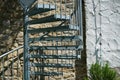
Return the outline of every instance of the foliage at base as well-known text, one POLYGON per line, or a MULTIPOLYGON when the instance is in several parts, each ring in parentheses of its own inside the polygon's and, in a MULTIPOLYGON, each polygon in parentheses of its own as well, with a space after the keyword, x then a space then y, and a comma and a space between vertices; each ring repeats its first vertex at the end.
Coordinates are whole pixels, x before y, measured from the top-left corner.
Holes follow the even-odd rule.
POLYGON ((117 80, 116 77, 116 73, 117 75, 116 71, 115 71, 111 69, 110 68, 108 64, 106 64, 103 66, 102 67, 99 63, 95 63, 94 65, 93 63, 89 71, 89 78, 85 78, 84 80, 117 80))

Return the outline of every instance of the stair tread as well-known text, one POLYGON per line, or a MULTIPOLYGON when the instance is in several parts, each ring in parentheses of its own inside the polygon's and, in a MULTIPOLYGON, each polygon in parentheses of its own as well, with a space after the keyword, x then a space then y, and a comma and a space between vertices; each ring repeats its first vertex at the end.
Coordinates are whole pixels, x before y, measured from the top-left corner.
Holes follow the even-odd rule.
POLYGON ((30 46, 30 50, 75 50, 82 49, 83 46, 81 45, 73 45, 71 46, 30 46))
POLYGON ((55 14, 56 15, 52 15, 38 19, 28 21, 27 24, 31 25, 34 24, 46 23, 51 22, 59 21, 63 21, 70 20, 70 16, 66 15, 67 16, 63 15, 55 14))
POLYGON ((50 67, 63 68, 63 67, 72 68, 74 66, 71 64, 61 64, 49 63, 31 63, 31 66, 36 67, 50 67))
POLYGON ((52 36, 48 37, 43 37, 33 38, 29 38, 29 41, 33 42, 36 41, 54 41, 52 40, 57 41, 69 41, 78 40, 82 40, 82 36, 52 36))
POLYGON ((48 76, 52 76, 57 75, 55 76, 59 75, 63 75, 63 72, 31 72, 32 75, 39 75, 48 76))
POLYGON ((48 11, 53 10, 57 7, 55 5, 51 4, 36 4, 34 7, 29 10, 26 14, 28 14, 30 16, 35 15, 41 13, 47 12, 48 11))
POLYGON ((61 31, 76 30, 79 30, 79 27, 77 26, 72 25, 68 25, 66 26, 61 26, 55 27, 43 28, 34 29, 28 30, 28 33, 34 33, 47 32, 51 32, 54 31, 52 32, 61 31))
POLYGON ((31 53, 30 58, 38 58, 51 59, 75 59, 80 58, 80 55, 48 55, 42 54, 38 54, 34 55, 32 54, 31 53))
POLYGON ((70 20, 70 16, 68 15, 56 14, 55 13, 54 17, 59 20, 59 19, 66 20, 70 20))

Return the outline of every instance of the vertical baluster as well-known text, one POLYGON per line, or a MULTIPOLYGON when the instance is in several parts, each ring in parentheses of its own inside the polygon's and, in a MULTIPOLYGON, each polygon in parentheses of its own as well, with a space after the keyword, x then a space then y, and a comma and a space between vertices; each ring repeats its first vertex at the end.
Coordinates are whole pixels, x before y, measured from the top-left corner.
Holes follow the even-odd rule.
POLYGON ((60 18, 62 18, 62 0, 60 0, 60 18))
POLYGON ((79 35, 82 35, 80 34, 81 32, 80 26, 81 28, 80 23, 81 23, 80 20, 81 15, 79 14, 81 14, 80 9, 80 5, 79 1, 81 0, 77 0, 77 11, 78 21, 79 31, 79 35))
POLYGON ((19 67, 20 63, 19 60, 20 62, 19 57, 19 50, 17 50, 17 80, 19 80, 19 73, 20 69, 19 71, 20 68, 19 67))
MULTIPOLYGON (((43 58, 42 57, 41 62, 43 65, 45 60, 43 58)), ((45 76, 41 76, 41 79, 39 80, 45 80, 45 76)), ((44 55, 44 54, 43 50, 40 50, 40 54, 44 55)), ((43 73, 44 73, 44 67, 41 68, 43 73)))
MULTIPOLYGON (((38 55, 36 53, 38 52, 34 50, 30 52, 30 55, 34 54, 32 55, 38 55)), ((36 71, 36 67, 31 67, 30 70, 31 71, 35 72, 36 71)), ((31 63, 35 62, 37 60, 34 58, 29 60, 31 60, 31 63)), ((36 77, 36 75, 32 75, 34 76, 31 75, 32 80, 33 79, 37 78, 36 77)), ((34 43, 34 42, 33 41, 33 43, 34 43)))
MULTIPOLYGON (((41 58, 38 58, 36 59, 37 60, 35 63, 41 63, 41 58)), ((42 76, 39 75, 36 75, 36 79, 39 79, 42 80, 42 79, 40 79, 42 76)), ((41 71, 42 68, 39 67, 36 67, 37 68, 36 71, 41 71)), ((38 55, 41 54, 41 51, 40 50, 37 50, 37 53, 38 55)), ((44 80, 44 79, 43 80, 44 80)))
POLYGON ((80 0, 80 13, 81 11, 80 16, 80 21, 81 23, 80 22, 81 30, 81 36, 83 36, 83 26, 82 13, 82 0, 80 0))
MULTIPOLYGON (((76 21, 77 19, 76 19, 77 17, 76 17, 77 15, 76 15, 77 13, 76 13, 77 9, 76 9, 77 3, 76 0, 71 1, 73 2, 73 16, 75 17, 73 18, 73 26, 78 26, 76 21)), ((72 54, 72 55, 76 55, 77 56, 77 50, 74 51, 73 52, 75 52, 75 54, 72 54)), ((74 35, 76 35, 75 33, 76 31, 74 31, 74 35)), ((75 46, 77 44, 77 42, 75 42, 75 46)), ((77 29, 77 27, 75 29, 77 29)), ((78 32, 78 31, 77 31, 78 32)), ((78 34, 77 35, 78 35, 78 34)))
POLYGON ((72 55, 71 53, 72 57, 72 62, 71 60, 72 63, 71 64, 75 63, 73 61, 74 51, 71 51, 72 55))
MULTIPOLYGON (((8 58, 9 60, 8 56, 9 55, 6 56, 7 60, 6 58, 7 62, 5 63, 9 64, 9 62, 8 58)), ((9 69, 11 68, 8 68, 7 73, 8 76, 10 73, 9 69)), ((7 77, 7 79, 10 79, 10 77, 7 77)))
POLYGON ((14 55, 12 53, 12 63, 11 67, 12 73, 11 71, 12 80, 14 80, 14 70, 13 72, 14 68, 13 70, 14 64, 14 55))
MULTIPOLYGON (((65 51, 61 50, 60 49, 61 53, 60 55, 63 55, 63 52, 65 51)), ((63 32, 60 32, 60 35, 63 36, 63 32)), ((63 59, 61 59, 61 64, 63 64, 63 59)), ((63 68, 61 68, 61 72, 63 72, 63 68)), ((63 45, 61 40, 60 46, 61 45, 63 45)))
MULTIPOLYGON (((71 4, 72 4, 72 8, 71 8, 72 10, 71 11, 74 14, 71 16, 71 19, 72 20, 71 23, 72 23, 72 26, 75 26, 75 23, 74 22, 75 22, 74 17, 76 16, 74 15, 75 8, 74 8, 75 7, 75 0, 73 0, 71 1, 72 3, 71 4)), ((71 51, 73 53, 71 55, 74 56, 75 54, 74 54, 74 51, 71 51)), ((72 59, 72 65, 74 63, 74 60, 72 59)), ((73 35, 75 35, 75 31, 73 31, 73 35)), ((75 43, 73 43, 75 45, 75 43)), ((76 42, 76 41, 75 41, 76 42)), ((73 58, 73 57, 72 57, 73 58)))
MULTIPOLYGON (((59 52, 58 54, 58 50, 56 50, 56 53, 58 57, 59 52)), ((58 41, 56 41, 56 46, 58 46, 58 41)), ((57 66, 57 72, 59 72, 59 68, 57 66)), ((59 62, 57 58, 57 60, 57 65, 59 62)), ((57 35, 56 34, 56 36, 57 36, 57 35)))
POLYGON ((4 56, 2 59, 2 80, 4 80, 5 75, 4 77, 5 74, 4 69, 4 56))
POLYGON ((64 9, 65 15, 65 20, 67 17, 67 11, 66 7, 67 9, 66 5, 66 3, 67 5, 66 0, 64 0, 65 4, 64 7, 65 5, 65 11, 64 9))
MULTIPOLYGON (((60 58, 61 62, 59 60, 59 63, 61 63, 61 65, 63 60, 61 59, 60 58)), ((59 44, 62 45, 62 41, 61 40, 59 44)), ((61 37, 62 36, 62 32, 60 32, 61 37)), ((60 54, 59 52, 59 55, 62 55, 62 51, 60 54)), ((63 70, 63 68, 61 68, 61 73, 63 70)), ((61 4, 60 5, 60 12, 61 10, 61 4)), ((61 3, 61 1, 59 2, 61 3)), ((59 50, 61 51, 63 50, 59 50)), ((60 15, 61 17, 61 14, 60 15)))
MULTIPOLYGON (((83 36, 83 29, 82 16, 82 0, 78 0, 79 6, 78 5, 79 10, 78 8, 80 14, 79 19, 79 23, 80 31, 79 35, 83 36)), ((79 51, 79 55, 81 55, 81 51, 79 51)), ((84 43, 79 42, 80 45, 84 43)), ((83 41, 83 40, 82 39, 82 41, 83 41)))
MULTIPOLYGON (((2 58, 0 58, 0 74, 2 71, 2 58)), ((0 79, 2 80, 2 75, 0 75, 0 79)))
POLYGON ((57 12, 57 4, 56 6, 57 1, 56 0, 54 1, 55 9, 55 15, 57 12))
MULTIPOLYGON (((51 54, 50 51, 52 50, 48 50, 44 52, 48 55, 49 54, 50 55, 51 54)), ((46 64, 49 64, 49 62, 50 64, 49 59, 45 59, 49 61, 44 63, 46 64)), ((48 71, 50 71, 50 67, 48 67, 48 71)), ((47 45, 50 45, 48 43, 47 41, 47 45)), ((52 44, 51 41, 50 43, 52 44)), ((49 76, 48 79, 49 80, 49 76)))
POLYGON ((71 0, 71 5, 72 3, 70 11, 71 12, 70 17, 71 15, 71 20, 70 25, 72 23, 73 26, 74 24, 74 16, 75 8, 74 10, 75 0, 71 0))
MULTIPOLYGON (((56 54, 55 53, 55 50, 52 50, 52 55, 56 54)), ((52 46, 56 46, 53 44, 55 44, 53 40, 52 42, 52 46)), ((51 36, 55 36, 53 35, 56 33, 52 32, 51 36)), ((55 60, 54 58, 52 62, 54 63, 54 59, 55 60)), ((53 72, 54 70, 56 68, 53 68, 53 72)))
MULTIPOLYGON (((75 9, 74 7, 75 11, 75 22, 76 26, 79 26, 78 22, 79 24, 78 17, 78 0, 75 0, 75 9)), ((79 54, 78 50, 74 50, 76 51, 76 56, 78 56, 78 52, 79 54)), ((79 41, 78 41, 74 44, 79 44, 79 41)), ((79 35, 78 30, 77 32, 78 34, 76 35, 79 35)))
MULTIPOLYGON (((2 72, 2 58, 0 58, 0 72, 2 72)), ((1 80, 2 79, 2 75, 0 75, 1 80)))

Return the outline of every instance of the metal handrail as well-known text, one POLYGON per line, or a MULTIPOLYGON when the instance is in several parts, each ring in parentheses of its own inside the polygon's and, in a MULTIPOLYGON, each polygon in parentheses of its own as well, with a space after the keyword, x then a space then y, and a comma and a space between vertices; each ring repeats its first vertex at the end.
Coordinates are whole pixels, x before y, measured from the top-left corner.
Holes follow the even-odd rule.
POLYGON ((9 80, 13 80, 17 78, 17 80, 22 79, 22 74, 20 77, 19 73, 20 75, 19 71, 23 72, 22 67, 23 66, 19 63, 21 63, 21 60, 23 56, 23 50, 22 52, 20 51, 24 49, 23 48, 23 46, 21 46, 19 47, 14 49, 8 52, 1 55, 0 58, 0 79, 4 80, 8 79, 7 80, 11 79, 9 80), (14 75, 15 71, 17 71, 16 75, 14 75), (20 65, 21 67, 19 67, 20 65))
POLYGON ((24 47, 22 46, 19 47, 14 49, 1 55, 0 58, 1 58, 8 55, 8 54, 12 54, 13 52, 18 50, 24 47))

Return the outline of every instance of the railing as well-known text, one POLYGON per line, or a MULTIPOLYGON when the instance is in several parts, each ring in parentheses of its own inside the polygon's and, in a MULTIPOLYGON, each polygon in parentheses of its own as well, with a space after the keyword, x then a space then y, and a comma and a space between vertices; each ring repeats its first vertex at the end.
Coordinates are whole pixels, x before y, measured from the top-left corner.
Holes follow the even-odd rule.
POLYGON ((22 80, 23 76, 23 46, 21 46, 17 48, 8 52, 1 55, 0 58, 0 80, 22 80))

